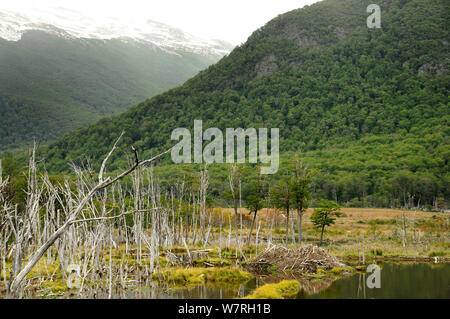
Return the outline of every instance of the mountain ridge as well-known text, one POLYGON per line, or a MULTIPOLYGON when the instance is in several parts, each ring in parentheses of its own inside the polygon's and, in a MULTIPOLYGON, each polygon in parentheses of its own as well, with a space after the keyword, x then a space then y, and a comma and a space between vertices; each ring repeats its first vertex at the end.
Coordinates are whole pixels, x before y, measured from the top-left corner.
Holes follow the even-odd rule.
POLYGON ((0 126, 0 151, 11 151, 25 147, 35 136, 43 143, 47 143, 74 129, 105 117, 122 112, 138 102, 181 84, 186 80, 219 59, 227 49, 208 48, 208 43, 195 47, 167 45, 161 46, 151 41, 144 41, 127 38, 96 39, 68 36, 46 30, 25 29, 17 41, 8 41, 0 37, 0 126))
POLYGON ((174 53, 178 50, 182 50, 202 55, 220 57, 230 52, 234 46, 226 41, 216 40, 208 40, 197 37, 164 23, 148 20, 140 23, 133 21, 124 22, 117 18, 111 18, 105 21, 98 21, 71 10, 54 8, 45 10, 38 10, 34 16, 7 10, 0 10, 0 38, 10 41, 19 41, 25 32, 32 30, 39 30, 68 39, 86 39, 109 40, 113 39, 136 42, 151 43, 159 47, 164 48, 174 53))
POLYGON ((251 35, 247 42, 237 47, 229 55, 179 86, 138 104, 124 113, 105 119, 67 135, 41 151, 48 170, 58 172, 69 171, 68 162, 79 163, 89 157, 91 163, 99 163, 122 130, 126 131, 118 150, 111 158, 111 169, 127 166, 124 154, 128 154, 130 145, 137 147, 143 158, 174 145, 169 136, 176 127, 192 128, 194 120, 203 120, 203 127, 233 128, 264 127, 280 129, 280 146, 283 161, 287 161, 300 152, 307 165, 318 169, 321 173, 315 182, 317 192, 330 199, 346 191, 346 201, 363 198, 377 206, 397 205, 391 194, 402 192, 431 205, 440 195, 448 199, 449 161, 449 49, 445 42, 449 34, 449 3, 441 0, 379 1, 382 12, 382 29, 368 29, 366 25, 366 8, 370 1, 354 0, 327 0, 279 16, 251 35))
MULTIPOLYGON (((246 43, 236 48, 226 57, 189 80, 181 87, 171 90, 139 104, 131 109, 126 113, 112 119, 114 121, 127 117, 132 118, 139 113, 138 121, 135 121, 136 129, 142 130, 142 126, 138 124, 148 115, 159 116, 156 112, 159 108, 162 114, 169 110, 186 115, 185 119, 178 115, 179 122, 187 127, 192 125, 194 117, 188 112, 193 106, 191 101, 198 100, 196 115, 205 116, 205 98, 195 96, 210 92, 220 99, 233 102, 233 97, 229 98, 224 96, 227 90, 248 99, 252 84, 256 87, 265 81, 270 83, 270 77, 276 73, 291 76, 296 72, 307 73, 309 77, 304 77, 304 82, 310 81, 312 86, 317 81, 309 76, 314 75, 326 76, 330 81, 336 72, 342 71, 340 64, 345 64, 346 54, 345 50, 359 51, 359 60, 352 56, 348 61, 357 64, 359 75, 354 72, 345 78, 347 87, 354 86, 350 91, 358 91, 357 86, 370 80, 370 86, 384 84, 376 78, 385 71, 393 74, 388 67, 389 59, 394 59, 396 71, 406 70, 418 76, 420 68, 424 65, 422 60, 431 60, 426 63, 436 63, 431 59, 436 59, 443 55, 448 57, 448 47, 438 43, 432 43, 440 49, 429 52, 425 46, 418 46, 415 56, 410 57, 406 48, 392 48, 393 52, 385 52, 381 47, 376 48, 378 41, 387 41, 386 32, 393 32, 387 28, 379 30, 367 30, 365 23, 365 8, 368 1, 354 0, 352 1, 323 1, 280 16, 289 20, 293 14, 307 15, 311 12, 321 12, 322 8, 329 6, 333 9, 343 3, 345 8, 354 8, 356 3, 363 12, 358 23, 362 24, 358 29, 351 31, 357 35, 348 42, 340 40, 335 32, 321 26, 321 22, 315 19, 319 26, 311 26, 318 32, 325 32, 323 43, 331 43, 327 48, 320 48, 314 45, 298 46, 295 42, 288 38, 273 40, 265 38, 265 34, 278 34, 270 29, 278 23, 286 23, 284 20, 280 22, 280 17, 274 19, 251 35, 246 43), (257 78, 257 66, 268 54, 277 56, 277 69, 257 78), (184 102, 175 102, 170 100, 177 100, 176 95, 187 98, 184 102), (304 65, 307 59, 317 64, 309 66, 304 65), (343 47, 335 48, 331 44, 340 42, 343 47), (404 56, 395 57, 399 50, 403 50, 404 56), (382 58, 387 62, 377 63, 376 59, 382 58), (297 63, 300 67, 293 69, 291 63, 297 63), (373 50, 378 57, 369 57, 373 50), (176 105, 182 105, 185 110, 180 110, 176 105), (320 55, 323 61, 316 61, 320 55), (160 106, 166 104, 168 109, 160 106), (338 61, 331 61, 337 57, 338 61), (405 60, 400 62, 398 58, 405 60)), ((418 3, 423 5, 422 1, 385 1, 381 4, 393 7, 395 13, 401 15, 395 5, 418 3)), ((327 103, 348 102, 356 92, 351 92, 348 97, 342 95, 333 101, 329 96, 327 103)), ((291 90, 290 95, 305 100, 305 92, 298 93, 302 90, 285 84, 291 90)), ((443 1, 432 1, 434 6, 445 6, 443 1)), ((272 88, 265 88, 278 96, 282 93, 272 88)), ((384 10, 384 19, 389 21, 389 11, 384 10)), ((321 97, 314 92, 309 99, 316 99, 321 97)), ((246 120, 240 120, 239 114, 235 114, 239 121, 243 127, 246 120)), ((410 38, 417 35, 416 30, 411 30, 410 38)), ((272 93, 268 92, 261 97, 271 97, 272 93)), ((342 84, 336 83, 333 88, 339 89, 342 84)), ((299 26, 311 25, 308 20, 299 26)), ((427 41, 423 34, 419 41, 427 41)), ((269 103, 260 98, 260 104, 269 103)), ((353 25, 355 20, 350 16, 350 20, 353 25)), ((241 98, 237 97, 235 99, 237 104, 241 98)), ((286 97, 288 105, 291 97, 286 97)), ((164 131, 169 136, 170 130, 164 131)), ((291 109, 296 109, 291 106, 285 105, 291 109)), ((449 72, 445 70, 443 76, 449 72)), ((373 89, 367 87, 368 92, 373 89)), ((167 145, 171 138, 167 138, 167 145)), ((227 127, 219 124, 218 127, 227 127)), ((442 34, 437 34, 443 39, 442 34)), ((396 86, 401 89, 401 84, 396 86)), ((88 132, 90 128, 84 130, 88 132)))

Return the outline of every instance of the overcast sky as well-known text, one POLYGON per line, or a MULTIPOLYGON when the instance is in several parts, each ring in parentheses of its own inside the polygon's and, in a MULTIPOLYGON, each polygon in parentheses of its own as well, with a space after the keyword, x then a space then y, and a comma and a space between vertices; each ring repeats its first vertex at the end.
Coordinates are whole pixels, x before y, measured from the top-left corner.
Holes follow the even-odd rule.
POLYGON ((222 39, 237 45, 244 42, 251 33, 279 14, 311 4, 319 0, 157 0, 36 0, 1 0, 0 9, 14 10, 28 14, 32 12, 34 8, 44 9, 49 8, 61 7, 78 11, 89 17, 101 19, 111 17, 120 17, 127 20, 145 20, 150 19, 177 27, 189 33, 208 39, 222 39))

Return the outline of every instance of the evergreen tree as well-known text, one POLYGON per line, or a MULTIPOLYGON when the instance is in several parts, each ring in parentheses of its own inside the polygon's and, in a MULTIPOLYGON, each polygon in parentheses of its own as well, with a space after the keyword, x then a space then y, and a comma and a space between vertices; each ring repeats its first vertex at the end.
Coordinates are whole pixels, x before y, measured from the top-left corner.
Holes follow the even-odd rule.
POLYGON ((338 204, 332 201, 324 201, 320 203, 320 208, 315 209, 311 217, 311 221, 317 229, 321 229, 320 245, 322 245, 323 239, 323 234, 326 227, 331 225, 335 223, 335 219, 341 216, 340 208, 338 204))

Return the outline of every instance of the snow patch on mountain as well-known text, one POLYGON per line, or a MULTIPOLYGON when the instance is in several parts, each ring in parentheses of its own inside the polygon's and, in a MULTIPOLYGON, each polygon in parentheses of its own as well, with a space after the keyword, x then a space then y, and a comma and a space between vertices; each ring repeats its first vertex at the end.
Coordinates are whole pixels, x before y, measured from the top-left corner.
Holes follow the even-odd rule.
POLYGON ((19 41, 24 33, 30 30, 40 30, 66 38, 83 38, 108 40, 113 39, 120 39, 127 42, 132 41, 151 43, 167 51, 175 53, 180 50, 204 55, 223 56, 227 54, 233 49, 233 45, 219 40, 205 40, 187 33, 179 29, 166 24, 150 20, 144 21, 128 21, 118 18, 109 18, 101 20, 92 19, 72 10, 60 8, 41 10, 35 10, 32 15, 3 10, 0 10, 0 38, 10 41, 19 41))

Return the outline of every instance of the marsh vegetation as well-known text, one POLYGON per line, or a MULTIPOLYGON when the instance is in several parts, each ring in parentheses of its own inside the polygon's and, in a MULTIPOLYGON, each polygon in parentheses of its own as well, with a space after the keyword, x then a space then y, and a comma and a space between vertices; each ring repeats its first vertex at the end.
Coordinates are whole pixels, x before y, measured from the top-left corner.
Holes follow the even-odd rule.
MULTIPOLYGON (((136 292, 152 288, 149 296, 158 297, 160 292, 176 289, 214 289, 225 286, 230 292, 227 296, 240 297, 253 293, 257 296, 285 296, 294 294, 289 287, 281 289, 271 287, 253 291, 257 285, 243 293, 246 283, 261 279, 260 273, 251 270, 248 266, 273 247, 284 247, 295 253, 320 245, 328 253, 355 266, 386 259, 409 259, 448 262, 450 249, 448 241, 449 221, 448 213, 383 209, 340 208, 336 203, 325 202, 318 208, 308 208, 312 200, 309 191, 310 171, 297 163, 290 174, 273 185, 260 177, 247 181, 241 167, 232 164, 228 171, 229 193, 222 195, 232 202, 231 208, 216 207, 209 200, 209 173, 207 165, 195 174, 167 185, 161 183, 152 165, 164 153, 142 162, 135 150, 128 169, 119 174, 107 173, 107 161, 115 149, 115 145, 103 161, 98 174, 90 166, 80 167, 73 166, 73 175, 60 178, 37 168, 34 148, 30 151, 22 200, 17 203, 11 195, 10 178, 0 171, 0 269, 1 277, 0 292, 2 296, 18 298, 122 298, 136 296, 136 292), (330 212, 335 216, 330 223, 330 212)), ((326 289, 338 278, 356 273, 357 267, 340 268, 338 264, 328 268, 321 264, 307 273, 296 267, 281 269, 276 262, 266 269, 277 282, 294 278, 304 290, 314 291, 326 289)))

